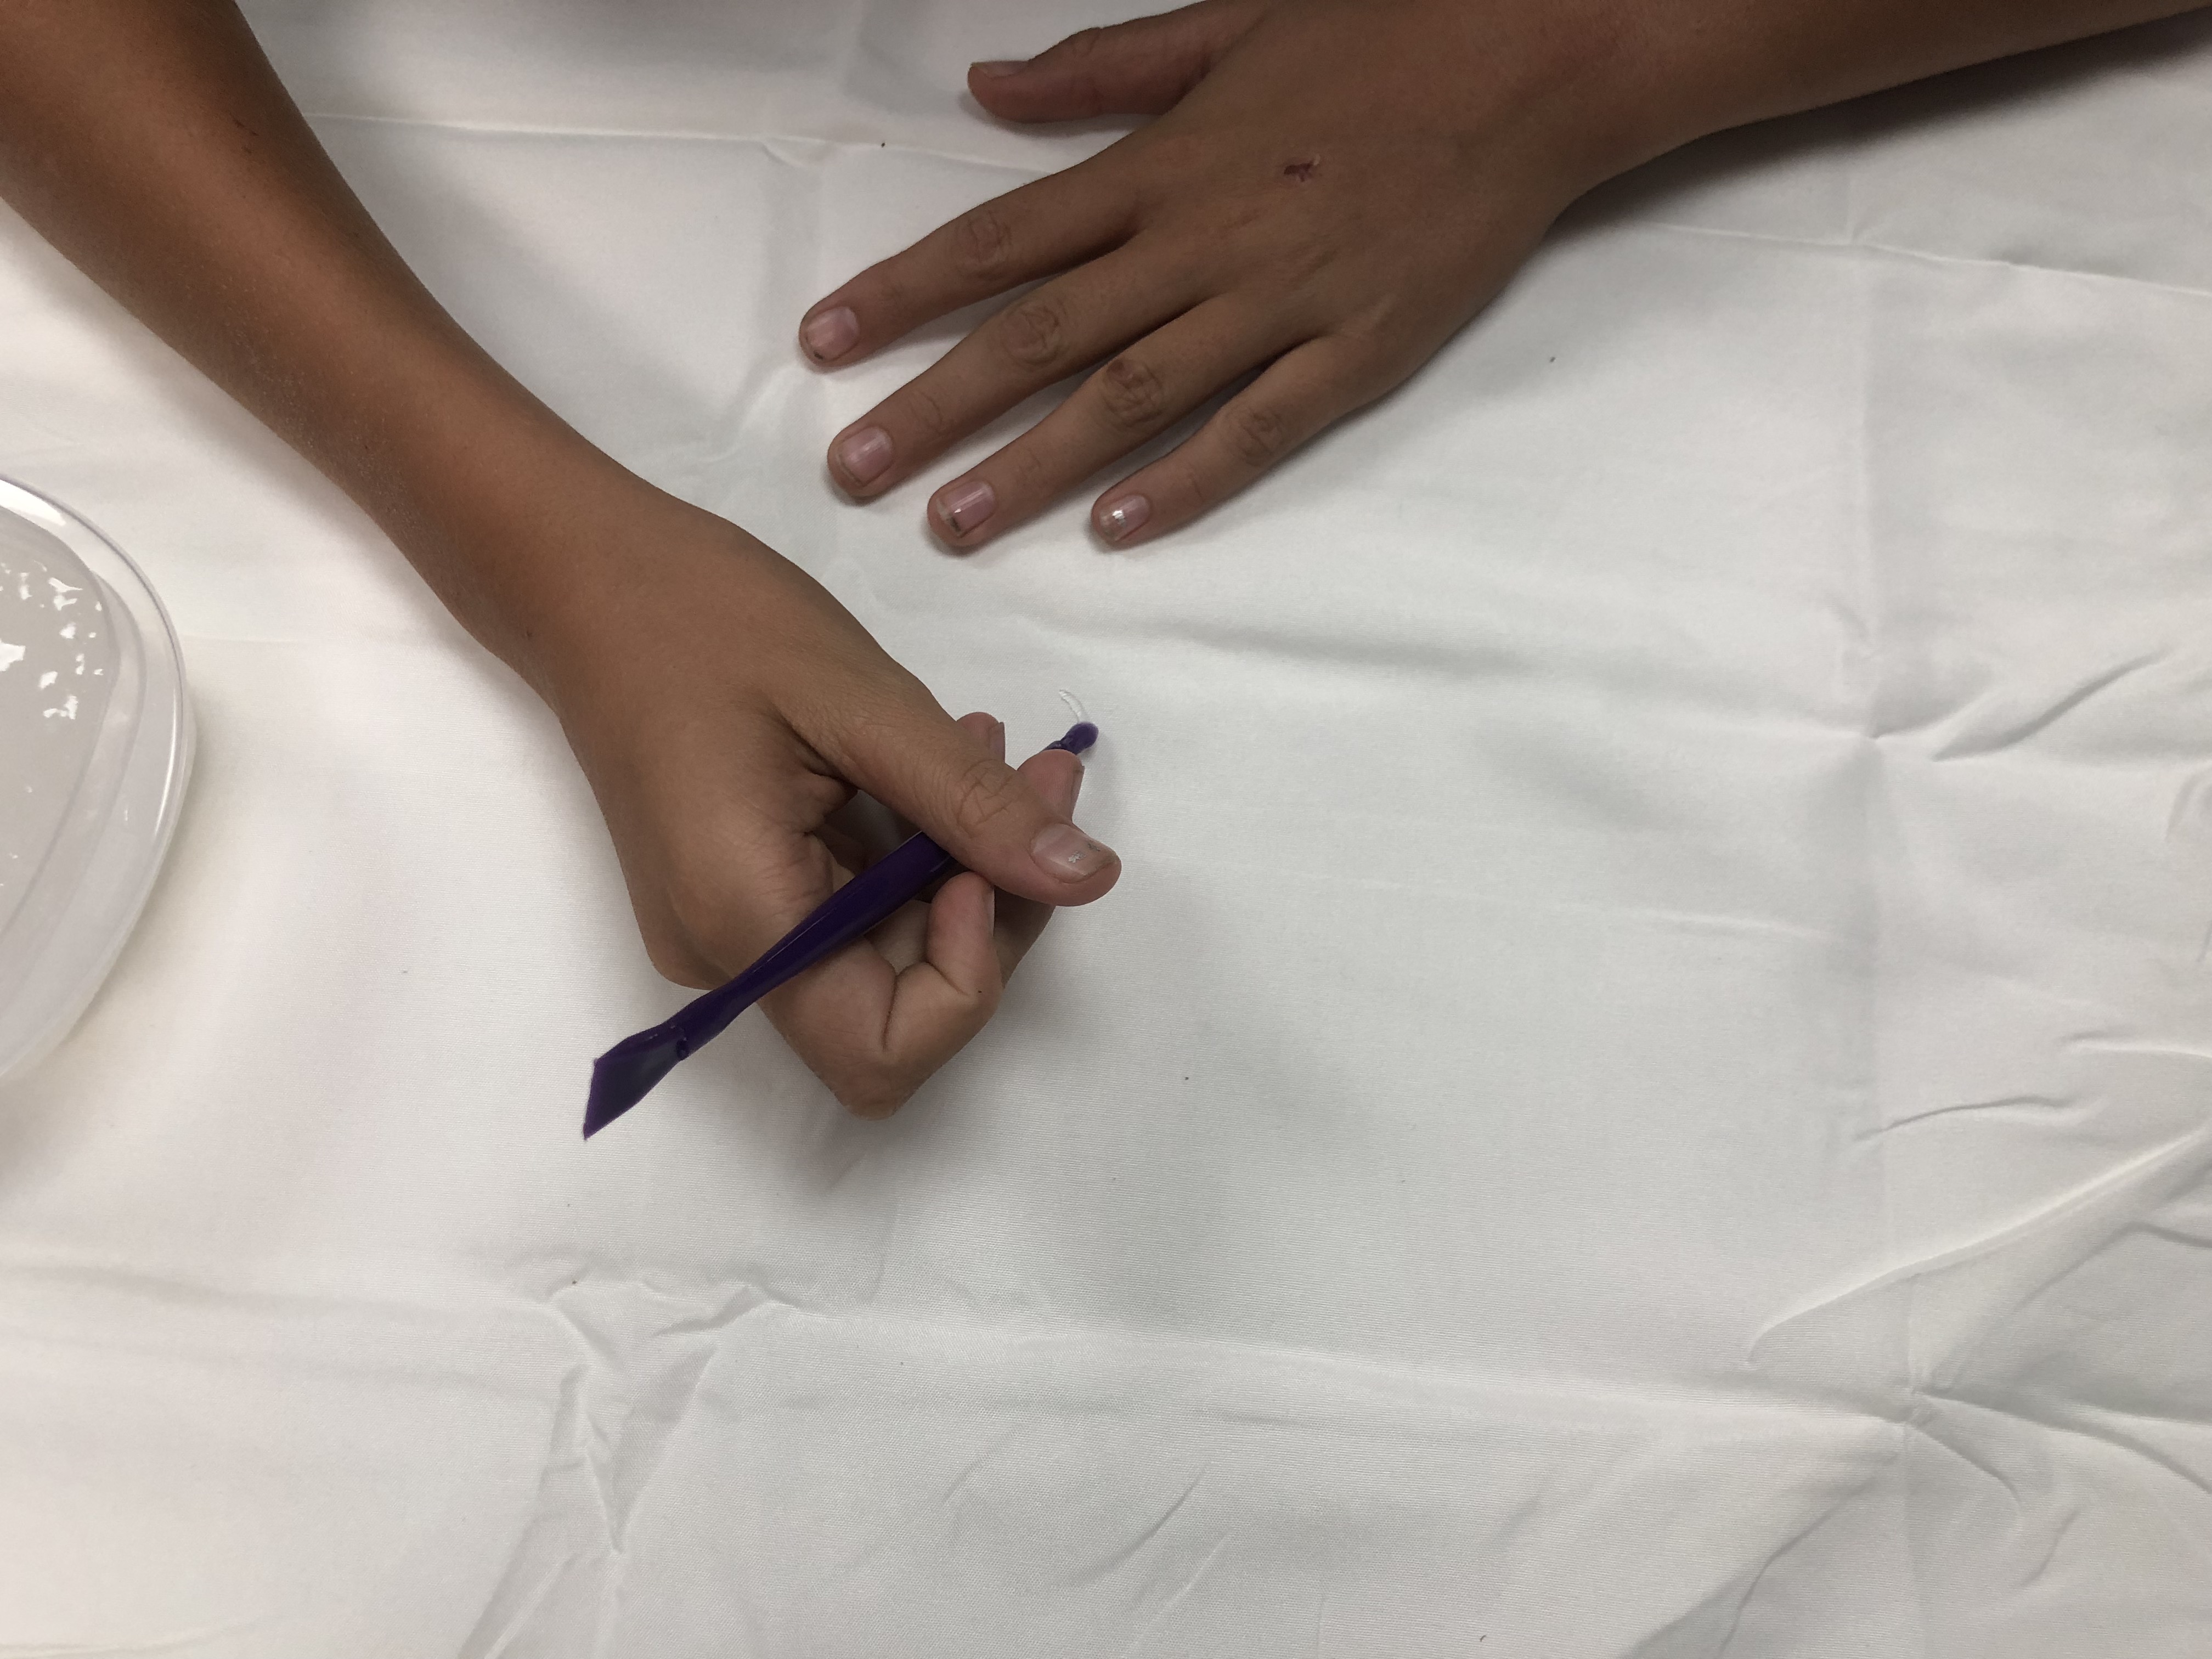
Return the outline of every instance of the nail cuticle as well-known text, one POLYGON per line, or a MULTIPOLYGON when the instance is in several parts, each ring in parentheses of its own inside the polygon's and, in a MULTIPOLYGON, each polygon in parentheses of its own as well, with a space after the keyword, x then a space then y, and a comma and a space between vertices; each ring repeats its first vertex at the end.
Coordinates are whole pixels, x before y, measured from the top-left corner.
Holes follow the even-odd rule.
POLYGON ((995 493, 987 481, 973 480, 947 487, 938 497, 938 514, 955 535, 965 535, 987 520, 995 509, 995 493))
POLYGON ((857 317, 849 307, 840 307, 806 319, 799 331, 802 349, 817 362, 830 362, 847 354, 857 341, 859 333, 857 317))
POLYGON ((1032 858, 1057 878, 1073 882, 1085 879, 1116 860, 1112 849, 1088 836, 1072 823, 1049 826, 1037 836, 1032 846, 1032 858))
POLYGON ((1140 494, 1133 493, 1115 500, 1103 509, 1098 516, 1098 526, 1102 534, 1110 542, 1120 543, 1141 528, 1150 517, 1152 506, 1147 498, 1140 494))
POLYGON ((837 441, 834 450, 839 468, 857 488, 870 485, 881 477, 891 464, 893 447, 890 434, 881 428, 871 426, 847 434, 837 441))

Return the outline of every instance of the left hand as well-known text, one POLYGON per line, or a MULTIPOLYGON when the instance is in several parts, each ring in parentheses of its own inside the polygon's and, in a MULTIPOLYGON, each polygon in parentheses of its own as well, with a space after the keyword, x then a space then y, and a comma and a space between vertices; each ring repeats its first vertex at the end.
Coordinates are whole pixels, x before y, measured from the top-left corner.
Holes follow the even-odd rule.
POLYGON ((1025 398, 1075 372, 1101 366, 1042 421, 932 495, 931 527, 953 549, 974 549, 1144 443, 1258 369, 1188 441, 1099 496, 1091 520, 1104 539, 1124 547, 1180 526, 1249 483, 1306 439, 1404 380, 1501 289, 1568 202, 1623 164, 1622 115, 1594 86, 1607 53, 1606 2, 1563 8, 1554 0, 1204 0, 1179 11, 1075 35, 1027 63, 974 65, 968 84, 983 106, 1006 119, 1043 122, 1119 112, 1159 116, 1088 161, 986 203, 852 280, 811 307, 800 326, 801 347, 823 367, 854 362, 936 317, 1041 277, 1044 285, 991 317, 932 368, 839 434, 829 450, 833 477, 856 498, 880 495, 1025 398))

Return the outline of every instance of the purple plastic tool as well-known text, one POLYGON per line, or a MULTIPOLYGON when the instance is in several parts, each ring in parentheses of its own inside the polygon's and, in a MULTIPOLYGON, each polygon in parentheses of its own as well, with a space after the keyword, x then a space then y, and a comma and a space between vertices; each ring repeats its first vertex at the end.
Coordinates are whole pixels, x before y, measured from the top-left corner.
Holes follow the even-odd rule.
MULTIPOLYGON (((587 1139, 629 1109, 681 1060, 720 1033, 745 1009, 801 972, 872 930, 928 887, 961 868, 955 858, 925 835, 917 833, 842 886, 749 967, 725 985, 700 995, 665 1023, 623 1040, 594 1061, 583 1133, 587 1139)), ((1098 728, 1085 720, 1046 748, 1080 755, 1097 741, 1098 728)))

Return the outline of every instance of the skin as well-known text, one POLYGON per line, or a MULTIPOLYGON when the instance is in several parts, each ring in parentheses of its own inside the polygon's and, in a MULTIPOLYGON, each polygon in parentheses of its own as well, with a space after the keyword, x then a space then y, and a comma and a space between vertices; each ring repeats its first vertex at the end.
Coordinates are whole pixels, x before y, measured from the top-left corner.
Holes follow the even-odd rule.
MULTIPOLYGON (((816 582, 741 529, 657 491, 592 447, 477 349, 410 273, 331 165, 228 0, 0 0, 0 193, 94 278, 294 445, 368 512, 468 629, 526 681, 557 714, 601 805, 653 963, 684 985, 720 983, 783 933, 863 860, 838 815, 860 789, 927 830, 974 872, 769 999, 768 1013, 797 1052, 854 1111, 888 1113, 982 1027, 1052 906, 1090 902, 1115 884, 1119 861, 1072 823, 1081 764, 1056 751, 1009 768, 995 720, 951 717, 816 582)), ((1023 122, 1125 112, 1157 118, 1091 161, 986 204, 829 295, 802 319, 801 343, 824 366, 851 362, 946 311, 1046 279, 832 443, 831 471, 857 495, 890 489, 1030 392, 1103 363, 1040 425, 933 496, 931 522, 953 547, 977 546, 1258 369, 1186 443, 1101 496, 1092 522, 1124 545, 1165 533, 1244 486, 1328 423, 1394 387, 1492 297, 1570 200, 1602 179, 1699 135, 1988 58, 2190 9, 2166 0, 1210 0, 1164 16, 1079 34, 1025 64, 976 65, 969 84, 987 110, 1023 122), (878 467, 861 478, 852 440, 873 429, 878 467)))
POLYGON ((765 1004, 784 1037, 848 1106, 868 1115, 890 1112, 983 1025, 1053 905, 1087 902, 1112 887, 1119 863, 1071 823, 1081 763, 1058 751, 1008 768, 1000 725, 986 714, 956 721, 815 581, 744 531, 653 489, 592 447, 483 355, 410 274, 333 169, 232 6, 210 0, 0 0, 0 194, 159 333, 293 443, 370 513, 463 623, 535 689, 558 716, 603 807, 650 958, 671 979, 701 988, 727 979, 812 908, 860 858, 834 820, 857 787, 927 830, 969 866, 930 902, 792 982, 765 1004))
POLYGON ((1698 137, 1985 60, 2191 9, 2171 0, 1206 0, 1169 14, 1075 34, 1028 62, 975 64, 969 90, 994 116, 1025 123, 1127 113, 1155 118, 1091 160, 984 204, 825 295, 801 319, 801 349, 825 368, 856 362, 930 319, 1042 279, 830 443, 830 474, 856 500, 892 490, 1022 400, 1075 374, 1085 378, 1035 426, 930 495, 927 522, 947 547, 969 550, 1022 522, 1255 373, 1177 447, 1101 492, 1090 521, 1108 544, 1133 546, 1183 526, 1250 483, 1319 431, 1398 386, 1493 298, 1568 204, 1601 182, 1698 137))

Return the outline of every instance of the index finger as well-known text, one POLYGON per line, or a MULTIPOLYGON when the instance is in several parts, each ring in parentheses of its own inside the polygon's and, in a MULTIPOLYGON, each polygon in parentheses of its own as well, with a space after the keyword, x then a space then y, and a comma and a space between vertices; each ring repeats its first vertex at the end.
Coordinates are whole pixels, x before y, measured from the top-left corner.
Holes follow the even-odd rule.
POLYGON ((1068 269, 1120 244, 1133 231, 1134 198, 1118 181, 1120 170, 1101 156, 994 198, 955 218, 896 255, 870 267, 808 309, 798 331, 802 349, 812 363, 826 368, 860 360, 928 321, 1030 281, 1068 269))

